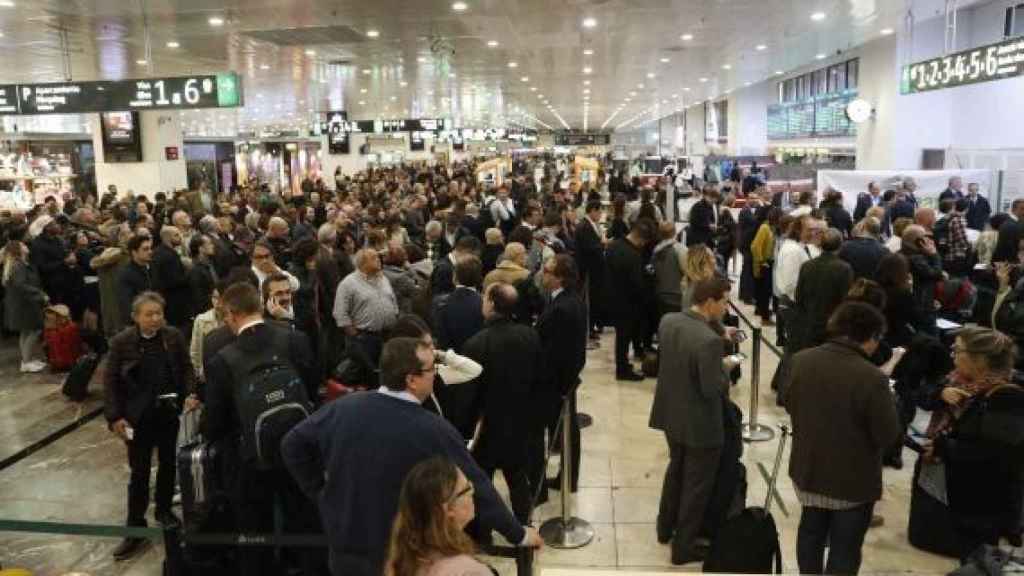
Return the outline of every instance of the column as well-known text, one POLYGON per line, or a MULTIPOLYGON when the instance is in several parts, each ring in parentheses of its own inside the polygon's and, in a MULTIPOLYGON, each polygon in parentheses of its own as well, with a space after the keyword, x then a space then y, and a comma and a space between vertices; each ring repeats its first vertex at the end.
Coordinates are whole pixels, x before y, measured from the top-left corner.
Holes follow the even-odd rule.
POLYGON ((94 114, 90 117, 96 161, 96 179, 98 192, 102 194, 111 184, 116 185, 119 192, 124 195, 130 191, 137 195, 143 194, 152 199, 157 192, 165 192, 170 196, 175 190, 188 188, 183 138, 179 112, 175 111, 144 111, 139 113, 142 162, 106 162, 99 114, 94 114))

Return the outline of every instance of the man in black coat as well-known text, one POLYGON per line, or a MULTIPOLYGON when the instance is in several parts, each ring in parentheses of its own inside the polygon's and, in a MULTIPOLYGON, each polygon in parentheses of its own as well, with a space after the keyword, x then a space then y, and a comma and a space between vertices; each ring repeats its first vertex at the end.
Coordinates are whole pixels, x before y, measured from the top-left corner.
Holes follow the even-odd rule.
POLYGON ((686 237, 686 246, 691 246, 703 243, 714 251, 715 245, 715 237, 719 220, 718 190, 712 186, 706 186, 703 191, 703 198, 692 206, 689 216, 689 226, 686 237))
POLYGON ((584 292, 582 292, 588 308, 588 319, 592 336, 597 337, 597 330, 603 326, 605 317, 604 298, 605 272, 605 248, 598 224, 603 208, 600 201, 589 201, 586 206, 586 216, 576 229, 576 256, 580 277, 584 292))
MULTIPOLYGON (((171 510, 175 478, 176 448, 179 415, 183 406, 187 409, 196 408, 197 402, 194 396, 195 376, 184 337, 177 329, 165 326, 162 296, 148 290, 134 299, 131 317, 135 325, 123 330, 111 340, 104 377, 105 406, 104 410, 109 429, 126 442, 131 473, 128 494, 127 526, 147 526, 145 517, 150 498, 150 479, 153 450, 157 451, 159 463, 155 489, 156 521, 166 526, 179 523, 171 510)), ((113 552, 115 559, 122 560, 134 555, 149 543, 146 538, 127 538, 113 552)))
POLYGON ((645 262, 643 252, 656 236, 655 224, 647 219, 638 219, 626 237, 613 240, 608 247, 606 259, 608 272, 608 301, 615 304, 610 309, 616 330, 615 337, 616 379, 636 382, 644 378, 641 374, 636 373, 628 358, 629 345, 633 343, 636 359, 642 359, 643 351, 639 345, 642 322, 646 314, 644 303, 647 298, 644 271, 645 262))
POLYGON ((542 352, 539 337, 534 329, 513 320, 518 294, 513 286, 499 282, 489 287, 484 296, 483 311, 486 322, 484 329, 465 343, 465 355, 484 367, 478 383, 483 427, 473 455, 489 478, 497 469, 501 469, 509 489, 512 510, 520 523, 528 523, 531 507, 531 493, 528 472, 531 438, 535 437, 537 423, 535 409, 542 372, 542 352))
POLYGON ((752 243, 760 226, 757 216, 757 212, 761 205, 760 196, 755 192, 749 196, 746 203, 740 212, 738 220, 739 234, 739 247, 743 260, 739 290, 740 300, 751 305, 754 301, 755 291, 753 271, 753 258, 751 248, 752 243))
MULTIPOLYGON (((236 391, 245 384, 236 381, 229 360, 231 352, 237 352, 243 357, 279 358, 289 363, 305 384, 314 380, 316 371, 309 343, 304 333, 263 322, 261 298, 255 287, 248 282, 239 282, 226 289, 222 297, 225 324, 236 337, 208 361, 204 371, 207 382, 204 413, 201 428, 205 440, 223 446, 224 478, 240 531, 262 533, 274 531, 274 502, 277 497, 287 511, 286 530, 303 533, 317 530, 311 503, 303 497, 296 484, 284 468, 262 469, 244 460, 240 448, 242 425, 236 400, 236 391)), ((241 551, 238 563, 243 574, 279 574, 284 571, 276 567, 271 548, 248 548, 241 551)), ((308 562, 316 562, 314 556, 302 551, 297 556, 308 562)))
POLYGON ((454 275, 455 263, 460 259, 467 256, 475 256, 479 258, 481 250, 481 242, 474 236, 466 235, 459 238, 451 252, 436 262, 431 277, 431 292, 433 299, 450 293, 455 290, 454 275))
POLYGON ((874 279, 879 262, 889 251, 880 240, 880 224, 877 219, 873 218, 860 222, 854 229, 854 237, 844 243, 838 253, 839 258, 849 264, 852 269, 855 279, 863 278, 874 279))
POLYGON ((1018 246, 1021 235, 1021 223, 1024 218, 1024 199, 1015 199, 1011 205, 1011 214, 1012 218, 1008 219, 999 229, 998 234, 997 243, 992 256, 992 262, 1006 262, 1017 263, 1018 246))
POLYGON ((874 182, 868 183, 868 192, 859 194, 857 200, 853 216, 853 220, 856 222, 864 218, 868 210, 873 207, 882 205, 882 199, 881 188, 874 182))
POLYGON ((955 201, 964 198, 962 178, 959 176, 954 176, 949 179, 947 188, 941 194, 940 192, 939 201, 940 206, 945 200, 951 200, 955 201))
POLYGON ((988 222, 991 215, 991 207, 986 197, 978 195, 979 187, 977 183, 970 183, 968 186, 968 207, 965 217, 968 228, 980 231, 984 230, 985 226, 988 222))
POLYGON ((816 346, 824 342, 826 337, 826 327, 829 317, 846 295, 853 280, 853 272, 850 265, 838 257, 837 253, 842 245, 842 235, 836 228, 829 228, 824 234, 821 244, 822 253, 801 266, 795 293, 796 313, 799 321, 794 323, 786 353, 795 353, 805 348, 816 346))
MULTIPOLYGON (((533 447, 530 477, 533 482, 543 477, 543 430, 545 425, 549 434, 554 435, 567 397, 569 404, 569 416, 572 472, 570 483, 572 493, 577 490, 580 471, 581 437, 577 416, 577 395, 576 388, 581 382, 579 376, 586 363, 587 320, 585 307, 576 290, 577 275, 575 264, 570 256, 561 254, 547 260, 542 267, 544 288, 552 295, 550 302, 538 319, 536 327, 543 351, 544 380, 538 400, 542 410, 548 411, 549 416, 538 431, 541 445, 533 447)), ((561 483, 557 479, 553 483, 559 491, 561 483)), ((546 500, 546 486, 542 493, 541 500, 546 500)), ((561 438, 551 438, 555 442, 561 442, 561 438)), ((562 464, 559 474, 559 479, 564 468, 562 464)))
POLYGON ((459 260, 455 266, 455 290, 443 298, 436 300, 433 315, 435 326, 434 336, 439 350, 453 350, 461 354, 463 344, 483 328, 482 298, 477 290, 482 282, 482 266, 480 260, 473 256, 468 256, 459 260))
POLYGON ((150 263, 153 257, 152 240, 146 235, 136 235, 129 239, 127 246, 130 258, 123 268, 117 281, 117 291, 121 314, 120 317, 130 321, 132 317, 132 304, 136 296, 154 288, 150 263))
POLYGON ((30 247, 30 261, 39 273, 42 288, 50 298, 51 303, 69 303, 74 294, 71 285, 71 281, 74 276, 72 268, 76 263, 76 256, 67 249, 64 242, 60 236, 62 227, 50 216, 41 216, 50 220, 41 231, 32 241, 30 247))
POLYGON ((174 226, 163 226, 160 232, 162 243, 153 251, 152 272, 153 289, 160 293, 167 302, 166 317, 169 324, 187 333, 192 316, 192 296, 187 272, 178 251, 182 238, 180 231, 174 226))

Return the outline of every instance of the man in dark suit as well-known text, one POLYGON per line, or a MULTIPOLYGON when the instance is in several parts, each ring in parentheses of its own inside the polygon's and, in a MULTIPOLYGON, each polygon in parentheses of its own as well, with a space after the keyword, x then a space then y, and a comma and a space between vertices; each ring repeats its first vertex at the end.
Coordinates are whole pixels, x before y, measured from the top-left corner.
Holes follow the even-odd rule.
POLYGON ((480 260, 473 256, 468 256, 459 260, 455 266, 455 289, 445 298, 436 300, 433 316, 436 325, 434 335, 438 348, 444 350, 453 350, 461 354, 464 343, 483 328, 482 300, 478 290, 482 281, 482 266, 480 260))
MULTIPOLYGON (((288 531, 307 532, 318 528, 308 521, 316 516, 311 509, 304 513, 311 505, 300 493, 296 484, 283 468, 263 469, 244 459, 240 449, 243 422, 236 401, 236 391, 246 383, 237 381, 231 359, 236 354, 243 358, 260 357, 268 360, 277 359, 290 365, 305 383, 313 381, 316 373, 309 343, 304 334, 264 322, 260 295, 254 286, 244 281, 228 287, 222 297, 225 324, 236 337, 207 363, 204 371, 207 383, 206 401, 201 428, 206 441, 223 445, 225 480, 240 532, 264 533, 274 530, 274 502, 277 498, 290 513, 286 522, 288 531)), ((283 571, 275 564, 270 548, 249 548, 241 551, 238 563, 243 574, 279 574, 283 571)), ((304 560, 316 560, 303 552, 304 560)))
POLYGON ((965 217, 968 228, 980 231, 984 229, 991 215, 991 208, 988 201, 985 197, 978 195, 979 187, 977 183, 969 183, 967 196, 968 206, 965 217))
POLYGON ((130 259, 121 271, 117 283, 117 291, 121 318, 132 319, 132 304, 136 296, 142 293, 153 289, 153 284, 150 263, 153 257, 152 240, 147 236, 137 234, 128 240, 127 247, 130 259))
POLYGON ((479 258, 481 250, 481 243, 475 236, 465 235, 459 238, 451 252, 436 262, 430 279, 432 297, 436 299, 441 296, 449 294, 455 289, 454 274, 455 265, 459 259, 469 256, 474 256, 479 258))
POLYGON ((166 301, 166 321, 188 335, 193 315, 191 292, 188 276, 178 251, 182 241, 182 234, 175 226, 163 226, 160 231, 161 243, 153 252, 152 275, 153 289, 162 295, 166 301))
MULTIPOLYGON (((135 325, 123 330, 111 340, 107 367, 104 371, 105 415, 109 429, 126 442, 131 473, 128 494, 127 526, 147 526, 145 517, 150 497, 150 479, 153 450, 157 451, 159 463, 155 492, 156 520, 165 526, 179 523, 171 510, 175 478, 178 419, 182 406, 188 409, 196 408, 197 402, 194 396, 195 377, 184 336, 176 329, 165 325, 163 313, 164 301, 160 294, 147 290, 133 300, 131 317, 135 325)), ((122 560, 134 555, 148 544, 150 540, 139 538, 126 538, 113 552, 115 559, 122 560)))
POLYGON ((643 357, 643 351, 639 343, 641 336, 641 323, 646 313, 644 305, 646 294, 643 251, 656 237, 655 223, 647 219, 639 219, 625 238, 618 238, 609 243, 606 257, 608 276, 608 301, 614 303, 610 310, 616 330, 615 341, 616 380, 635 381, 643 380, 643 376, 635 372, 633 365, 629 362, 628 351, 632 342, 637 360, 643 357))
POLYGON ((854 237, 843 243, 838 253, 839 258, 849 264, 852 269, 855 279, 861 278, 874 279, 879 262, 886 255, 890 253, 881 241, 881 227, 878 220, 873 218, 862 220, 854 229, 854 237))
POLYGON ((873 207, 883 205, 881 188, 873 181, 868 184, 868 192, 859 194, 857 200, 853 216, 853 221, 858 222, 864 218, 868 210, 873 207))
MULTIPOLYGON (((528 474, 531 442, 536 430, 535 410, 542 370, 542 352, 538 335, 533 328, 514 321, 512 317, 516 309, 517 291, 509 284, 497 283, 488 288, 483 301, 483 312, 486 322, 484 329, 465 343, 465 355, 479 363, 484 369, 479 381, 481 413, 483 427, 473 455, 489 478, 498 469, 502 470, 509 492, 513 511, 517 519, 524 524, 528 522, 531 508, 531 494, 528 474)), ((490 534, 482 534, 485 540, 490 534)))
POLYGON ((792 327, 787 348, 787 354, 795 353, 802 349, 819 345, 825 340, 827 323, 830 316, 846 295, 853 280, 853 271, 848 263, 839 258, 838 252, 842 245, 842 234, 834 228, 830 228, 824 232, 820 246, 823 252, 800 267, 794 301, 796 305, 795 313, 797 320, 792 327))
POLYGON ((964 198, 962 178, 959 176, 954 176, 949 179, 947 188, 939 195, 939 204, 941 205, 944 201, 949 200, 955 201, 964 198))
MULTIPOLYGON (((547 410, 550 415, 544 424, 551 435, 555 434, 557 424, 562 415, 563 403, 567 397, 569 404, 569 422, 570 427, 572 474, 570 480, 572 493, 577 490, 580 468, 581 438, 577 415, 577 400, 576 387, 580 382, 579 376, 586 362, 587 323, 585 306, 576 291, 577 276, 575 263, 569 255, 559 254, 545 262, 542 269, 544 287, 551 295, 550 302, 538 319, 536 327, 539 334, 543 351, 544 380, 539 401, 542 410, 547 410)), ((530 479, 535 481, 543 476, 543 446, 534 446, 534 463, 531 467, 530 479)), ((560 490, 561 483, 556 479, 553 483, 556 489, 560 490)), ((545 500, 548 489, 544 487, 541 500, 545 500)), ((538 437, 543 442, 543 426, 538 437)), ((564 465, 560 467, 559 478, 564 469, 564 465)))
POLYGON ((740 212, 738 220, 739 232, 739 248, 743 258, 739 293, 741 301, 751 305, 754 301, 754 295, 753 256, 750 248, 761 223, 757 217, 757 212, 761 205, 760 197, 755 190, 747 199, 746 203, 740 212))
POLYGON ((1006 262, 1017 263, 1022 221, 1024 221, 1024 199, 1015 199, 1011 205, 1011 214, 1012 218, 1007 220, 999 229, 997 243, 992 256, 992 262, 1006 262))
POLYGON ((605 256, 603 237, 598 227, 603 209, 601 201, 589 201, 586 206, 586 216, 576 229, 576 257, 585 300, 588 310, 588 319, 592 337, 598 337, 597 329, 603 326, 605 317, 604 312, 605 256))
POLYGON ((702 199, 692 206, 689 216, 689 226, 686 237, 686 246, 692 246, 698 244, 705 244, 714 251, 715 245, 715 237, 719 220, 718 190, 713 186, 705 186, 702 199))
POLYGON ((665 433, 670 453, 670 461, 665 475, 657 521, 657 536, 660 543, 672 542, 672 563, 678 565, 702 560, 707 552, 695 545, 715 482, 725 438, 723 418, 723 407, 729 383, 728 373, 736 366, 730 358, 723 359, 724 341, 712 325, 721 322, 728 308, 730 283, 718 276, 697 283, 694 288, 691 308, 682 312, 669 314, 662 320, 659 330, 661 349, 659 371, 649 426, 665 433))

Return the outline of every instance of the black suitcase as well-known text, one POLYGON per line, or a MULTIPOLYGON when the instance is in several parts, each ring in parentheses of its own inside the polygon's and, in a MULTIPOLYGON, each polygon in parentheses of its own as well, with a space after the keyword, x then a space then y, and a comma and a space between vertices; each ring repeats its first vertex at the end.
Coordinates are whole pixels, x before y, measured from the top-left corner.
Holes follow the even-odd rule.
POLYGON ((95 354, 86 354, 79 358, 65 377, 62 387, 62 393, 69 399, 76 402, 82 402, 88 395, 88 387, 99 364, 99 357, 95 354))
POLYGON ((746 508, 738 515, 726 521, 720 528, 718 535, 714 540, 703 566, 703 573, 782 574, 782 558, 777 527, 770 512, 770 508, 780 468, 782 457, 789 431, 786 426, 782 424, 778 451, 768 487, 768 494, 764 508, 756 507, 746 508))
POLYGON ((921 459, 919 458, 915 465, 913 477, 908 530, 908 541, 916 548, 944 556, 955 558, 959 557, 956 534, 954 530, 952 517, 948 505, 937 499, 920 486, 919 481, 921 470, 921 459))
POLYGON ((197 531, 205 525, 213 512, 224 498, 220 452, 216 444, 207 443, 200 440, 186 444, 178 450, 178 472, 181 497, 183 521, 188 531, 197 531))

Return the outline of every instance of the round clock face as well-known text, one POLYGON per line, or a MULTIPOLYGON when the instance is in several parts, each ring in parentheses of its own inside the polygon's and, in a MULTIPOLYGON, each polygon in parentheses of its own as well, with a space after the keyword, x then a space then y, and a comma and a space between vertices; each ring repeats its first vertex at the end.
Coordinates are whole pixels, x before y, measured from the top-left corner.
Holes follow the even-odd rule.
POLYGON ((873 111, 870 103, 862 99, 857 99, 852 101, 847 105, 846 114, 851 121, 858 124, 866 121, 870 118, 873 111))

